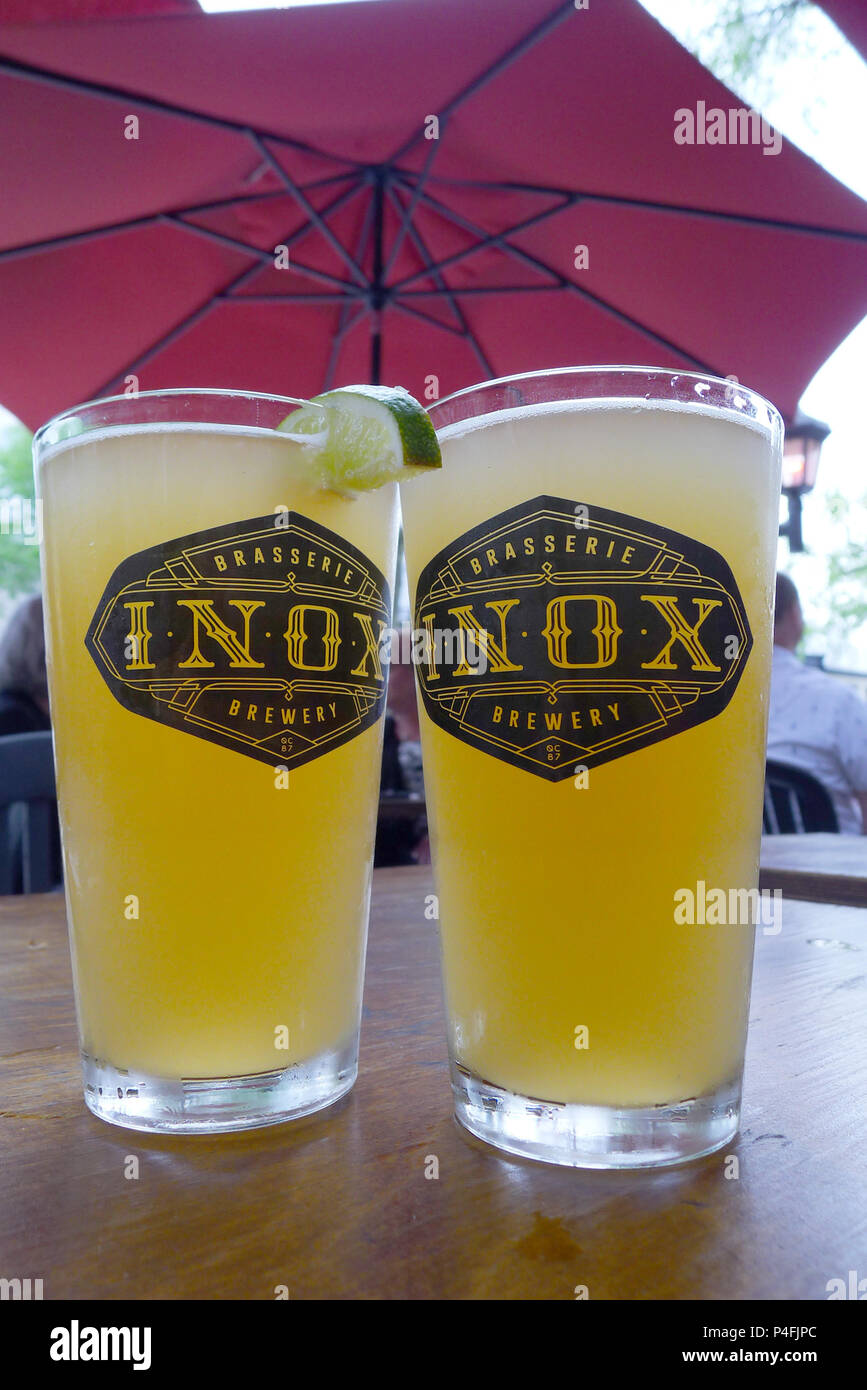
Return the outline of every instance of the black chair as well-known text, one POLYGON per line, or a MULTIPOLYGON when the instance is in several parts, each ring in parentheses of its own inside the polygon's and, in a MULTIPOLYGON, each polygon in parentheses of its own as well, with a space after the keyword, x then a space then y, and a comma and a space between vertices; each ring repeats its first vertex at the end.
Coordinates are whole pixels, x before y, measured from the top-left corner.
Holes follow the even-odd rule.
POLYGON ((839 833, 838 817, 829 792, 818 779, 796 767, 770 759, 766 763, 763 828, 765 834, 781 834, 823 832, 839 833))
POLYGON ((0 736, 0 894, 29 893, 49 891, 59 886, 59 838, 51 731, 0 736))

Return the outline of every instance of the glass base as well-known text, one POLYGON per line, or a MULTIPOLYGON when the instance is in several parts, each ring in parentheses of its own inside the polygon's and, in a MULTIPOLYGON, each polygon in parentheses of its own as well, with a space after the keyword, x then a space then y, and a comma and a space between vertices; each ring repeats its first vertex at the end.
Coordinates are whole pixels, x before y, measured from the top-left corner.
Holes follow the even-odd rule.
POLYGON ((82 1053, 85 1103, 101 1119, 124 1128, 167 1134, 211 1134, 279 1124, 311 1113, 331 1105, 350 1090, 357 1076, 357 1047, 323 1053, 310 1061, 270 1072, 229 1077, 168 1079, 120 1069, 82 1053))
POLYGON ((452 1061, 451 1072, 457 1120, 474 1136, 506 1152, 549 1163, 580 1168, 621 1170, 669 1166, 712 1153, 727 1144, 737 1132, 740 1113, 741 1081, 729 1083, 710 1094, 658 1106, 627 1108, 543 1101, 513 1093, 486 1082, 452 1061))

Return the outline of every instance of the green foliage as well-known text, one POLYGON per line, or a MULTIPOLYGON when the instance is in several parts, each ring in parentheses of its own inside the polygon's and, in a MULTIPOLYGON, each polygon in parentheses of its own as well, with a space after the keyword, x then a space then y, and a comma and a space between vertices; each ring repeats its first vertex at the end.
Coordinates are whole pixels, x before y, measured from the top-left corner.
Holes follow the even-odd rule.
POLYGON ((39 584, 39 549, 34 536, 36 521, 31 447, 32 436, 25 426, 17 422, 0 429, 0 510, 4 524, 0 536, 0 590, 13 596, 35 590, 39 584), (21 534, 22 521, 28 534, 21 534))
POLYGON ((758 76, 766 63, 780 64, 800 46, 800 20, 812 7, 809 0, 723 0, 716 32, 717 58, 716 71, 726 73, 733 84, 758 76))
POLYGON ((832 603, 827 630, 842 639, 848 639, 867 619, 867 495, 855 504, 839 492, 833 492, 826 500, 828 514, 837 527, 837 543, 831 547, 827 560, 827 587, 832 603))
POLYGON ((816 7, 810 0, 717 0, 712 24, 708 23, 706 10, 700 9, 688 24, 682 39, 706 67, 750 105, 762 111, 771 104, 776 95, 780 75, 791 58, 814 50, 816 7))

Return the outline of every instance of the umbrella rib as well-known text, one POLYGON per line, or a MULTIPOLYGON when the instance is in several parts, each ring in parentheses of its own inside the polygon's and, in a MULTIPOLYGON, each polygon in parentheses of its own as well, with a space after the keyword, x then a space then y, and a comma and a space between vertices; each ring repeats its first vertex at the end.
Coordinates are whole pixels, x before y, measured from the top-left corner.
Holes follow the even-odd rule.
POLYGON ((247 134, 254 146, 271 167, 291 195, 299 204, 335 252, 344 262, 352 272, 358 283, 366 287, 366 280, 360 267, 294 181, 286 172, 273 154, 267 147, 257 131, 247 128, 247 134))
MULTIPOLYGON (((438 115, 441 122, 447 119, 460 104, 478 91, 562 22, 570 13, 574 15, 576 11, 574 0, 567 0, 519 40, 451 99, 438 115)), ((417 131, 394 153, 388 163, 393 164, 418 142, 420 136, 417 131)))
MULTIPOLYGON (((232 195, 228 197, 166 210, 166 211, 191 215, 254 202, 286 198, 286 189, 281 187, 275 190, 232 195)), ((320 188, 335 183, 342 183, 353 179, 353 188, 359 187, 359 176, 355 170, 303 184, 304 189, 320 188)))
MULTIPOLYGON (((362 186, 360 182, 356 180, 350 188, 345 189, 332 200, 323 211, 324 215, 328 215, 350 201, 360 190, 362 186)), ((293 231, 282 236, 281 243, 290 249, 310 231, 309 224, 304 223, 293 231)), ((230 288, 236 291, 251 280, 255 279, 261 271, 260 264, 254 264, 246 270, 230 288)), ((337 284, 345 284, 348 290, 354 288, 350 283, 338 280, 337 284)))
MULTIPOLYGON (((215 129, 241 135, 249 135, 250 124, 214 116, 158 98, 145 96, 131 90, 85 79, 72 77, 35 65, 0 56, 0 71, 32 82, 125 103, 136 102, 139 109, 182 118, 215 129)), ((292 147, 300 151, 337 164, 345 164, 348 172, 359 171, 365 167, 362 162, 343 156, 333 155, 310 144, 264 128, 257 128, 257 134, 292 147)))
POLYGON ((331 293, 321 292, 275 294, 261 293, 241 294, 220 292, 212 296, 212 302, 233 305, 266 304, 280 305, 289 303, 300 304, 310 303, 321 304, 354 304, 367 302, 364 294, 350 295, 335 292, 331 293))
MULTIPOLYGON (((200 204, 177 207, 115 223, 49 238, 0 250, 0 262, 49 250, 56 250, 83 242, 136 229, 157 225, 162 218, 182 218, 209 211, 217 211, 227 207, 265 200, 286 197, 285 189, 277 191, 247 195, 241 195, 200 204)), ((357 180, 351 188, 345 190, 329 204, 324 212, 329 213, 337 208, 359 189, 357 180)), ((309 229, 304 226, 298 234, 305 232, 309 229)))
POLYGON ((615 195, 584 193, 581 197, 586 201, 613 204, 617 206, 643 208, 648 210, 685 216, 730 222, 737 225, 756 226, 776 230, 841 239, 867 242, 867 233, 841 228, 835 229, 809 223, 804 223, 743 213, 709 210, 682 204, 669 204, 615 195))
MULTIPOLYGON (((476 253, 487 246, 498 246, 505 251, 509 249, 509 245, 504 239, 508 236, 534 225, 580 201, 582 195, 568 195, 566 199, 557 206, 535 214, 497 233, 488 234, 479 228, 481 239, 476 241, 472 246, 443 259, 436 263, 436 269, 441 270, 457 263, 476 253)), ((426 272, 418 271, 396 283, 393 288, 400 289, 418 279, 423 278, 426 272)))
MULTIPOLYGON (((564 288, 564 284, 558 281, 539 284, 496 284, 484 286, 470 286, 456 287, 449 290, 450 294, 460 297, 509 293, 534 293, 559 292, 564 288)), ((408 290, 401 293, 401 299, 413 297, 431 297, 441 294, 441 290, 408 290)))
MULTIPOLYGON (((655 331, 588 290, 573 283, 539 259, 506 242, 502 245, 504 252, 537 270, 543 270, 558 281, 561 288, 570 291, 591 302, 615 319, 640 333, 657 344, 674 352, 685 360, 707 372, 715 372, 713 367, 676 343, 655 331)), ((441 203, 428 192, 423 192, 421 198, 446 217, 473 234, 482 235, 483 231, 471 222, 441 203)))
POLYGON ((323 383, 323 391, 331 389, 334 371, 335 371, 340 347, 347 333, 353 328, 365 317, 369 310, 369 303, 360 295, 351 304, 344 295, 341 301, 341 321, 333 338, 329 353, 329 360, 327 365, 323 383), (355 309, 354 318, 351 314, 355 309))
MULTIPOLYGON (((598 193, 585 190, 571 190, 560 187, 520 183, 516 181, 482 180, 464 180, 453 178, 438 179, 440 187, 466 188, 556 196, 563 198, 565 207, 570 201, 584 201, 729 222, 739 225, 765 227, 771 229, 861 242, 867 240, 867 232, 762 216, 754 214, 702 208, 687 204, 674 204, 622 195, 598 193)), ((405 182, 418 175, 414 170, 396 169, 396 174, 405 182)))
POLYGON ((449 325, 438 319, 433 315, 427 313, 413 306, 394 300, 393 307, 405 313, 443 330, 462 337, 468 336, 465 331, 455 325, 449 325))
MULTIPOLYGON (((483 369, 489 378, 494 376, 494 370, 470 326, 462 309, 436 267, 426 242, 416 228, 409 223, 408 228, 409 234, 419 253, 426 263, 438 289, 446 298, 461 328, 462 333, 469 341, 483 369)), ((400 206, 398 196, 391 188, 388 194, 392 202, 400 206)), ((404 306, 408 309, 414 310, 414 306, 404 306)))
MULTIPOLYGON (((399 203, 396 204, 400 219, 398 230, 388 261, 382 273, 383 283, 387 281, 411 225, 411 221, 420 195, 429 176, 432 164, 439 146, 439 139, 430 141, 430 148, 418 177, 407 209, 402 208, 399 203)), ((395 206, 395 199, 391 198, 392 205, 395 206)))
MULTIPOLYGON (((233 250, 237 250, 256 257, 260 263, 259 269, 267 263, 273 264, 273 254, 221 233, 186 222, 182 217, 164 216, 158 220, 180 228, 233 250)), ((354 288, 350 283, 328 273, 300 263, 294 263, 291 269, 333 285, 349 288, 354 288)))
MULTIPOLYGON (((233 296, 228 292, 236 289, 261 268, 257 263, 229 280, 217 294, 211 295, 207 301, 185 317, 169 331, 158 339, 136 359, 109 378, 97 392, 97 397, 106 394, 108 388, 123 375, 135 374, 161 351, 207 315, 215 302, 223 300, 243 302, 243 297, 233 296)), ((333 200, 326 211, 330 211, 348 198, 355 190, 345 190, 333 200)), ((305 226, 284 237, 285 244, 289 245, 306 231, 305 226)))
MULTIPOLYGON (((438 289, 428 292, 432 295, 438 294, 446 298, 456 319, 465 330, 465 320, 456 302, 433 259, 426 244, 417 229, 411 223, 406 229, 418 253, 424 262, 426 269, 418 274, 422 276, 430 275, 438 289)), ((403 217, 405 211, 394 188, 389 188, 386 193, 391 203, 397 209, 399 216, 403 217)), ((393 294, 402 282, 398 282, 393 286, 387 287, 390 300, 396 302, 397 297, 393 294)))
MULTIPOLYGON (((485 235, 473 245, 436 263, 442 269, 454 265, 488 246, 495 245, 506 251, 508 246, 504 239, 513 234, 526 229, 580 202, 599 202, 691 216, 696 216, 728 221, 738 224, 758 226, 806 234, 816 234, 858 242, 867 241, 867 234, 848 231, 833 231, 802 224, 796 224, 740 214, 716 213, 679 205, 658 204, 651 201, 579 192, 569 194, 560 192, 563 201, 557 206, 545 210, 509 227, 498 233, 485 235)), ((400 288, 424 277, 425 272, 416 272, 397 283, 396 288, 400 288)), ((479 182, 476 187, 491 187, 496 186, 479 182)), ((402 175, 402 182, 407 183, 406 175, 402 175)))
POLYGON ((0 253, 0 262, 52 250, 57 250, 83 242, 155 225, 162 219, 163 213, 155 213, 121 222, 49 238, 4 249, 0 253))
MULTIPOLYGON (((337 329, 331 345, 323 383, 323 390, 331 389, 341 346, 346 333, 364 316, 364 311, 357 313, 354 318, 350 318, 351 306, 345 297, 341 305, 337 329)), ((374 202, 372 198, 368 198, 355 252, 355 260, 363 267, 374 219, 374 202)))
POLYGON ((155 357, 160 352, 208 314, 214 302, 215 297, 211 296, 195 310, 187 315, 166 333, 162 335, 134 360, 108 378, 94 394, 93 400, 107 395, 111 386, 121 377, 138 374, 139 370, 155 357))

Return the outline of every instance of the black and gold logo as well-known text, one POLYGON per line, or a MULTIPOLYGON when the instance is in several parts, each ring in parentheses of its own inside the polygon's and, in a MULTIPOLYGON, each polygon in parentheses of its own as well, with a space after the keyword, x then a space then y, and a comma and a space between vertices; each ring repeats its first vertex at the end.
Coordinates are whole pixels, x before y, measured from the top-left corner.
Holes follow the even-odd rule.
POLYGON ((424 567, 416 590, 415 625, 426 632, 418 674, 425 707, 433 723, 474 747, 553 782, 567 778, 578 765, 590 768, 670 737, 720 714, 732 697, 753 645, 747 616, 729 566, 717 552, 685 536, 600 507, 540 495, 463 534, 424 567), (444 632, 452 638, 451 653, 445 652, 444 632))
POLYGON ((86 645, 114 697, 130 711, 273 765, 301 766, 374 725, 384 709, 386 679, 380 642, 390 620, 390 591, 384 575, 354 546, 305 516, 286 512, 216 528, 159 545, 127 558, 113 573, 86 635, 86 645))

